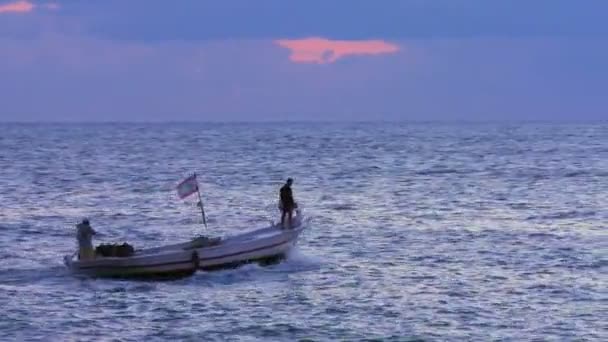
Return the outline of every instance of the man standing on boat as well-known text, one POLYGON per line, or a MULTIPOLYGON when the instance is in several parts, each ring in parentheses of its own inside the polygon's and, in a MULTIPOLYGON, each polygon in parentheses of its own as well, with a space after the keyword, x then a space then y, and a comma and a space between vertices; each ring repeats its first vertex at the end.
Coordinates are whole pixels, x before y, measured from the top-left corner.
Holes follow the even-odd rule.
POLYGON ((282 213, 281 216, 281 224, 284 229, 285 227, 285 216, 288 215, 288 223, 287 228, 290 228, 292 224, 292 213, 295 208, 297 208, 297 205, 294 200, 291 187, 293 183, 293 179, 288 177, 286 184, 283 185, 280 190, 280 208, 282 213))
POLYGON ((96 234, 96 232, 90 225, 89 220, 85 218, 82 222, 76 225, 77 231, 77 238, 79 246, 79 260, 89 260, 95 258, 95 252, 93 248, 92 240, 92 236, 96 234))

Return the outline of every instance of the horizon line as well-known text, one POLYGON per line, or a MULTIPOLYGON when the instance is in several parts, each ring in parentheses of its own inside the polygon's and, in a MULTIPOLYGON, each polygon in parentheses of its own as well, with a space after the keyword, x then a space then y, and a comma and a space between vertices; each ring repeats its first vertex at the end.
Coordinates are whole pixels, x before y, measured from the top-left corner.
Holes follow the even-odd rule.
POLYGON ((347 124, 352 123, 363 124, 368 123, 372 124, 385 123, 409 123, 416 124, 439 123, 470 123, 474 124, 479 123, 608 123, 608 119, 570 119, 491 119, 485 120, 463 119, 428 119, 424 120, 408 119, 385 119, 375 120, 371 119, 359 120, 264 120, 160 120, 59 120, 24 120, 20 121, 14 120, 0 120, 0 124, 298 124, 302 123, 307 124, 313 123, 328 124, 347 124))

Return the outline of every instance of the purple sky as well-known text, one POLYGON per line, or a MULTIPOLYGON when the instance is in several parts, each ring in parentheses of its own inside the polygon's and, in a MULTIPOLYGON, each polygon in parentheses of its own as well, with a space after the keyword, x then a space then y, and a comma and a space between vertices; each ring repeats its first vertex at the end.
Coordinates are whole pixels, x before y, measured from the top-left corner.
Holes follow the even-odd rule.
POLYGON ((517 0, 501 1, 479 0, 305 0, 196 0, 12 1, 0 0, 0 121, 148 121, 375 120, 608 120, 608 0, 517 0))

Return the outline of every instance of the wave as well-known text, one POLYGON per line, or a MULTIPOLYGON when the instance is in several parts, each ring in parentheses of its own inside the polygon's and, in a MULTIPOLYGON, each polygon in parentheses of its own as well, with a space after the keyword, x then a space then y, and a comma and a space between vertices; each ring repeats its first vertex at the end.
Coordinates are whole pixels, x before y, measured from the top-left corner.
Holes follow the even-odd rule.
POLYGON ((469 172, 464 170, 450 169, 426 169, 428 170, 424 170, 415 172, 415 174, 420 175, 437 175, 452 174, 456 174, 469 173, 469 172))
POLYGON ((529 233, 527 236, 530 238, 540 238, 545 239, 549 238, 554 239, 559 239, 563 238, 558 235, 550 233, 536 232, 534 233, 529 233))
POLYGON ((330 206, 331 209, 338 211, 349 211, 356 210, 356 206, 352 204, 338 204, 330 206))
POLYGON ((583 218, 592 217, 596 215, 596 211, 567 211, 565 212, 561 212, 551 213, 543 215, 535 215, 527 217, 526 220, 553 220, 566 219, 583 218))
POLYGON ((569 171, 571 172, 567 172, 562 176, 565 178, 572 178, 580 176, 586 176, 591 174, 590 172, 586 171, 569 171))

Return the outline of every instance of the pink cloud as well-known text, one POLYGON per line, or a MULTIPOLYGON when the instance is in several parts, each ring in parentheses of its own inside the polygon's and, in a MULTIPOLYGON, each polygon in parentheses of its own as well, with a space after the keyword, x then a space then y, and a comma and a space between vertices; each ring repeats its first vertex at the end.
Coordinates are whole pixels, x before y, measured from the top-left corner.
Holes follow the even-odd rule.
POLYGON ((37 7, 41 7, 50 10, 56 10, 60 8, 59 4, 55 3, 47 3, 39 6, 32 3, 26 0, 22 0, 18 1, 0 4, 0 14, 7 13, 26 13, 31 12, 37 8, 37 7))
POLYGON ((363 40, 357 41, 331 40, 313 37, 314 38, 296 39, 286 39, 274 41, 280 46, 291 50, 290 60, 296 63, 314 63, 323 64, 332 63, 341 58, 351 55, 374 55, 394 53, 400 49, 397 45, 385 42, 381 40, 363 40))
POLYGON ((32 11, 34 9, 35 5, 27 1, 18 1, 10 3, 0 4, 0 13, 24 13, 32 11))

